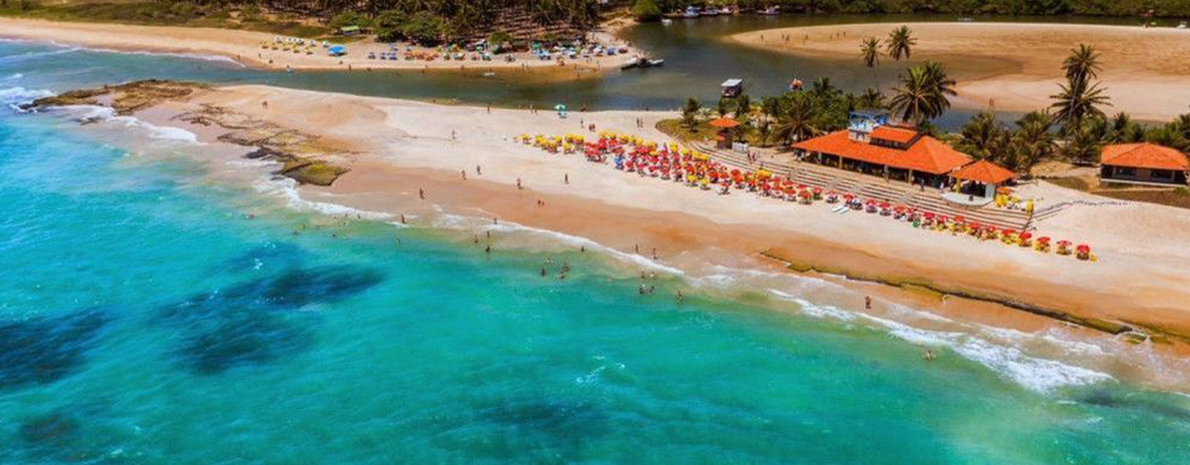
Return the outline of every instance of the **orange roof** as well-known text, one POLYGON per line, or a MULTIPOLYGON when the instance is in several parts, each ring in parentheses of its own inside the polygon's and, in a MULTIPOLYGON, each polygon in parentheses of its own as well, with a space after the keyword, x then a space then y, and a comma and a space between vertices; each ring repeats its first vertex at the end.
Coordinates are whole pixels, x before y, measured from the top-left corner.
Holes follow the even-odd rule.
POLYGON ((1185 170, 1190 169, 1190 162, 1185 154, 1175 149, 1149 143, 1113 144, 1103 148, 1101 156, 1101 163, 1106 165, 1153 169, 1174 170, 1185 170))
POLYGON ((917 132, 909 129, 895 128, 887 126, 878 126, 871 132, 870 137, 872 138, 886 140, 901 144, 905 144, 910 142, 917 136, 917 132))
POLYGON ((934 174, 944 174, 971 161, 970 157, 955 150, 946 144, 928 136, 922 136, 905 150, 870 144, 850 139, 847 130, 842 130, 798 143, 792 146, 797 149, 834 155, 849 159, 934 174))
POLYGON ((733 118, 721 117, 710 122, 709 124, 714 127, 723 128, 733 128, 738 126, 741 124, 733 118))
POLYGON ((981 160, 963 167, 951 175, 953 177, 957 179, 973 181, 988 184, 1000 184, 1014 177, 1012 172, 986 160, 981 160))

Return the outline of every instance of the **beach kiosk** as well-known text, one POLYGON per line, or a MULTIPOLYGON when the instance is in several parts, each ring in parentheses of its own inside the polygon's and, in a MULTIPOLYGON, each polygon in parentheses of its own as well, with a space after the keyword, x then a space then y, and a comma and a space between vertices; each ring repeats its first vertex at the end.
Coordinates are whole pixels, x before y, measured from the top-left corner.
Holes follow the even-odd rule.
POLYGON ((721 84, 721 95, 725 98, 734 98, 740 96, 743 92, 743 79, 728 79, 721 84))
POLYGON ((1010 171, 986 160, 980 160, 962 167, 951 173, 951 177, 960 183, 958 192, 945 194, 944 198, 952 202, 972 206, 980 206, 989 204, 994 200, 999 187, 1009 182, 1014 178, 1014 174, 1010 171))
POLYGON ((738 121, 729 117, 721 117, 710 122, 709 125, 718 129, 716 137, 716 147, 720 149, 731 149, 734 142, 734 137, 733 130, 741 124, 738 121))

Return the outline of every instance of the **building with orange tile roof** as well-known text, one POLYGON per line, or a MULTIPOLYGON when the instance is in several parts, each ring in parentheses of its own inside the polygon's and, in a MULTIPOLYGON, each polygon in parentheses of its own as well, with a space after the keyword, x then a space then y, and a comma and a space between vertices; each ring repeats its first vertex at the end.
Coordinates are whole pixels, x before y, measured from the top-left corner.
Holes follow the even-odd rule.
POLYGON ((792 147, 801 153, 806 160, 905 181, 935 185, 941 185, 952 171, 971 162, 970 157, 955 150, 945 143, 910 128, 886 125, 887 120, 872 112, 855 112, 847 129, 796 143, 792 147))
POLYGON ((1146 183, 1169 185, 1187 185, 1187 173, 1190 169, 1190 160, 1187 155, 1175 149, 1149 143, 1112 144, 1103 148, 1101 155, 1101 180, 1111 182, 1146 183))

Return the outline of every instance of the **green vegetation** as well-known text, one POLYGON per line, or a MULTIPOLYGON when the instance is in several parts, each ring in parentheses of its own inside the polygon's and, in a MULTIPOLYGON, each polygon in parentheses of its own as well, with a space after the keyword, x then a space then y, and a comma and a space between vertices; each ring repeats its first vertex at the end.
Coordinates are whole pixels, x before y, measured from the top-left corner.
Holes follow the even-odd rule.
POLYGON ((633 16, 639 21, 646 22, 659 20, 662 16, 663 12, 655 0, 635 0, 631 10, 633 16))
POLYGON ((735 3, 744 8, 762 8, 768 5, 780 5, 783 12, 810 13, 935 13, 973 15, 977 14, 1018 16, 1023 15, 1045 16, 1052 15, 1083 15, 1096 16, 1137 17, 1150 15, 1160 17, 1181 17, 1190 16, 1190 2, 1183 0, 737 0, 726 2, 722 0, 656 0, 662 10, 668 12, 690 5, 735 3))
POLYGON ((319 37, 328 34, 328 28, 304 23, 292 15, 265 16, 256 5, 247 6, 234 16, 228 6, 212 2, 206 3, 168 0, 160 1, 105 3, 101 2, 65 3, 10 2, 0 5, 0 16, 23 17, 55 21, 115 23, 124 24, 199 27, 214 27, 252 30, 301 37, 319 37))
POLYGON ((901 119, 920 126, 942 115, 950 106, 949 97, 957 95, 954 89, 956 81, 949 77, 941 65, 931 60, 921 65, 910 68, 900 78, 900 85, 894 90, 895 94, 891 102, 893 110, 898 113, 901 119))

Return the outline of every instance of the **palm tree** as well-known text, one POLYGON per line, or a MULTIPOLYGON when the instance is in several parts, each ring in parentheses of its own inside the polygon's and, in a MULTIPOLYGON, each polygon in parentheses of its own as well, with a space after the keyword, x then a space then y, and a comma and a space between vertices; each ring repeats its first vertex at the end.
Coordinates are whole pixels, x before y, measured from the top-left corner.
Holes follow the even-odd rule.
POLYGON ((1100 120, 1086 120, 1069 133, 1064 150, 1066 156, 1072 161, 1077 164, 1088 165, 1093 164, 1095 160, 1099 157, 1102 146, 1103 136, 1096 131, 1095 122, 1100 120))
POLYGON ((971 155, 977 159, 993 159, 1003 154, 1008 137, 1008 132, 996 119, 994 113, 986 109, 975 116, 961 129, 961 138, 957 144, 959 150, 971 155))
POLYGON ((909 59, 911 54, 912 47, 916 44, 916 40, 912 35, 911 29, 907 25, 903 25, 890 32, 889 37, 885 44, 889 56, 898 61, 902 58, 909 59))
POLYGON ((822 133, 817 123, 819 116, 819 109, 813 97, 807 94, 799 93, 793 95, 784 102, 780 122, 775 132, 776 136, 785 142, 804 140, 822 133))
POLYGON ((1071 50, 1071 55, 1066 58, 1063 63, 1063 67, 1065 75, 1069 82, 1085 82, 1097 78, 1101 67, 1099 61, 1099 54, 1092 46, 1084 44, 1079 44, 1077 48, 1071 50))
POLYGON ((683 125, 687 127, 687 129, 693 132, 698 127, 698 114, 702 108, 701 102, 695 98, 689 98, 682 110, 682 119, 683 125))
POLYGON ((873 88, 867 88, 864 93, 858 96, 857 106, 863 108, 882 109, 887 107, 886 96, 878 90, 873 88))
POLYGON ((1103 93, 1106 91, 1097 84, 1084 80, 1060 85, 1061 92, 1050 97, 1056 100, 1051 107, 1056 110, 1055 116, 1058 121, 1076 129, 1086 117, 1104 118, 1105 114, 1099 107, 1104 105, 1110 106, 1109 97, 1103 93))
POLYGON ((954 88, 956 81, 948 76, 943 68, 933 61, 913 67, 901 76, 901 82, 892 101, 892 108, 899 113, 902 120, 919 124, 925 123, 943 114, 950 106, 949 97, 957 94, 954 88))
POLYGON ((1016 171, 1030 175, 1033 167, 1043 159, 1051 156, 1056 148, 1055 136, 1052 132, 1053 118, 1047 113, 1035 111, 1025 115, 1016 122, 1018 129, 1013 136, 1010 146, 1011 156, 1001 160, 1011 166, 1016 171))
POLYGON ((812 83, 809 93, 820 99, 827 100, 832 100, 842 95, 842 91, 831 82, 830 78, 823 76, 815 79, 812 83))
POLYGON ((878 61, 880 53, 880 40, 875 37, 871 37, 863 40, 861 44, 861 57, 866 67, 870 68, 874 68, 878 65, 878 61))

